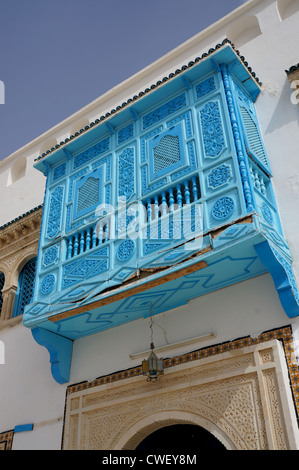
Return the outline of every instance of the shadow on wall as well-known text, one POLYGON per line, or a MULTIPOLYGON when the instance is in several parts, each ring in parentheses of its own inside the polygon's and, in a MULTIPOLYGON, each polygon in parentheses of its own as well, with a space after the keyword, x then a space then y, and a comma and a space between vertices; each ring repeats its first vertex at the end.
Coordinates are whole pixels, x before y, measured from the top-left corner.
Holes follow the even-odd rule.
POLYGON ((272 133, 277 130, 287 125, 291 122, 296 121, 299 127, 299 112, 298 105, 291 102, 292 89, 291 89, 289 81, 286 79, 284 85, 282 89, 274 111, 265 132, 267 134, 272 133))
POLYGON ((247 16, 239 19, 235 22, 227 32, 226 37, 231 40, 234 45, 238 48, 247 43, 258 36, 262 34, 258 19, 254 16, 247 16))

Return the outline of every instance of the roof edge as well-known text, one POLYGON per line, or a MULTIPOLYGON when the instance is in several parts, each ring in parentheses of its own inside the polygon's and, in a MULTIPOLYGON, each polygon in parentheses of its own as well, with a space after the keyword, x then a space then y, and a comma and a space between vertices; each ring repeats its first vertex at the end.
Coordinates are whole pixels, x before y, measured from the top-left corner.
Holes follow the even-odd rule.
POLYGON ((140 99, 157 88, 163 85, 168 81, 176 77, 196 65, 201 61, 207 58, 218 50, 227 45, 229 45, 242 62, 247 71, 259 86, 262 84, 259 79, 248 64, 244 56, 240 54, 239 50, 236 49, 234 45, 229 39, 225 38, 222 42, 217 44, 214 48, 210 48, 207 52, 203 53, 200 57, 197 57, 192 61, 171 73, 167 76, 148 87, 143 91, 140 92, 136 95, 119 105, 89 124, 61 142, 45 152, 34 160, 36 162, 42 160, 60 148, 77 138, 95 126, 101 124, 136 101, 140 99))

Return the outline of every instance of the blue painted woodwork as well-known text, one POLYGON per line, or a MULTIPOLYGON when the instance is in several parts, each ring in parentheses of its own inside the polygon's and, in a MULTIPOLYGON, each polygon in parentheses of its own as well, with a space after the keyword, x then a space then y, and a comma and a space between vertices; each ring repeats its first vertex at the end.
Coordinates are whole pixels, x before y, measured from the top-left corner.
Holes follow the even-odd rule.
POLYGON ((38 158, 35 167, 47 175, 47 180, 33 303, 26 307, 23 318, 24 325, 32 329, 34 338, 49 350, 53 376, 60 383, 68 380, 72 340, 148 315, 160 313, 185 304, 188 300, 267 272, 271 272, 287 316, 299 315, 297 288, 292 272, 291 256, 282 231, 271 182, 272 174, 258 125, 254 103, 260 91, 260 85, 247 65, 230 44, 224 43, 171 76, 95 122, 89 127, 38 158))
POLYGON ((16 433, 28 431, 32 431, 33 429, 33 423, 27 423, 29 424, 16 425, 14 428, 14 433, 16 433))
POLYGON ((32 329, 32 334, 36 342, 41 345, 45 347, 48 351, 50 355, 51 370, 53 378, 59 383, 62 384, 68 382, 69 380, 72 352, 72 341, 62 336, 49 331, 38 327, 32 329))
POLYGON ((23 314, 26 305, 30 304, 33 298, 34 289, 34 285, 36 266, 36 258, 34 257, 27 262, 24 266, 20 273, 18 281, 18 286, 14 306, 13 317, 23 314))

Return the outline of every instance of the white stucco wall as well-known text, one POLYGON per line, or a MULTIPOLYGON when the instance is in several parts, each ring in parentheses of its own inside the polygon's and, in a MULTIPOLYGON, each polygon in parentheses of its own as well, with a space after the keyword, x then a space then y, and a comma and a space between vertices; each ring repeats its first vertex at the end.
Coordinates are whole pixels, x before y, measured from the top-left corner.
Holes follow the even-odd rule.
MULTIPOLYGON (((274 177, 273 184, 285 234, 290 246, 294 260, 295 274, 299 280, 299 223, 296 214, 299 196, 298 132, 299 108, 290 102, 291 90, 284 70, 298 62, 299 14, 298 2, 286 0, 283 18, 289 11, 294 14, 281 21, 275 0, 252 0, 223 20, 217 23, 111 91, 8 158, 0 163, 0 184, 3 200, 10 200, 10 205, 2 205, 0 216, 0 226, 42 203, 44 191, 44 176, 32 168, 33 160, 54 143, 63 140, 86 120, 92 121, 146 87, 199 55, 223 40, 228 31, 235 36, 237 48, 241 44, 240 50, 265 86, 256 104, 263 134, 274 177), (26 174, 15 183, 11 183, 10 170, 13 164, 22 157, 27 158, 26 174), (255 26, 256 22, 243 19, 252 16, 258 18, 259 30, 255 26), (238 26, 240 15, 248 29, 238 26)), ((12 429, 19 424, 34 423, 34 430, 15 434, 13 448, 18 449, 60 449, 62 432, 66 385, 58 385, 51 376, 48 351, 34 342, 30 331, 20 325, 0 331, 0 338, 5 348, 5 364, 0 364, 0 433, 12 429)), ((249 335, 255 336, 263 331, 293 323, 295 335, 299 340, 298 320, 290 320, 283 311, 270 275, 263 275, 193 300, 186 306, 158 315, 155 321, 165 330, 155 325, 155 346, 165 345, 164 331, 169 344, 212 332, 216 333, 215 337, 185 348, 169 350, 166 355, 172 356, 176 354, 249 335)), ((78 340, 74 344, 70 383, 87 380, 140 364, 140 359, 131 360, 129 355, 147 349, 149 344, 149 331, 148 320, 142 319, 78 340)))

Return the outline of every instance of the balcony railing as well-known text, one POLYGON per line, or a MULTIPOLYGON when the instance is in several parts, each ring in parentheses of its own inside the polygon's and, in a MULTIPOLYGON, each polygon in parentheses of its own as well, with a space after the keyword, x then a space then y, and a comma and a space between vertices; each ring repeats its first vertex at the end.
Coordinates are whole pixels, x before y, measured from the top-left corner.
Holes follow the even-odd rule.
MULTIPOLYGON (((172 220, 170 216, 185 207, 190 207, 195 202, 199 200, 201 196, 199 180, 198 176, 193 177, 178 184, 174 185, 139 202, 143 211, 139 211, 139 221, 141 221, 141 232, 145 230, 145 237, 150 237, 154 233, 155 238, 161 238, 161 227, 158 227, 159 222, 166 219, 167 214, 169 217, 168 221, 172 220), (151 230, 154 226, 154 232, 151 230)), ((123 232, 120 228, 121 215, 130 222, 130 214, 136 214, 136 207, 132 204, 123 208, 117 213, 111 212, 100 218, 94 223, 70 236, 66 237, 66 259, 69 260, 80 255, 105 244, 115 238, 116 228, 122 233, 120 239, 124 237, 123 232), (118 222, 116 223, 116 217, 118 222)), ((125 222, 124 231, 131 231, 125 222)), ((170 237, 173 236, 170 232, 170 237)), ((134 216, 131 216, 134 220, 134 216)))

